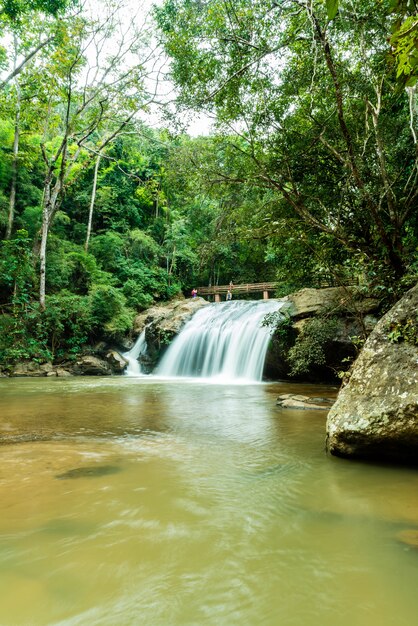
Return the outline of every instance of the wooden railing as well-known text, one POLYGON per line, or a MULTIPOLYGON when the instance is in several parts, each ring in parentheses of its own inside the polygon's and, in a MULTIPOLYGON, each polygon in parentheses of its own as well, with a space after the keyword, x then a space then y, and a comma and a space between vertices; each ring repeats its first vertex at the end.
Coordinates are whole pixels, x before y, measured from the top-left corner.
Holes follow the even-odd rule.
MULTIPOLYGON (((268 291, 274 291, 279 284, 275 282, 263 282, 265 283, 241 284, 237 285, 233 285, 232 289, 232 293, 252 293, 268 291)), ((197 288, 198 295, 202 296, 207 295, 226 294, 230 288, 230 285, 218 285, 214 286, 207 287, 201 287, 197 288)))
MULTIPOLYGON (((274 292, 280 284, 279 282, 263 282, 261 283, 244 283, 236 285, 233 285, 231 291, 234 298, 236 294, 249 293, 263 293, 263 299, 269 299, 269 292, 274 292)), ((219 302, 221 294, 226 294, 230 289, 230 285, 217 285, 213 286, 197 287, 197 296, 215 296, 215 300, 219 302)), ((357 279, 346 279, 340 282, 332 279, 320 278, 315 286, 317 288, 335 287, 344 284, 344 286, 350 286, 358 284, 357 279)))

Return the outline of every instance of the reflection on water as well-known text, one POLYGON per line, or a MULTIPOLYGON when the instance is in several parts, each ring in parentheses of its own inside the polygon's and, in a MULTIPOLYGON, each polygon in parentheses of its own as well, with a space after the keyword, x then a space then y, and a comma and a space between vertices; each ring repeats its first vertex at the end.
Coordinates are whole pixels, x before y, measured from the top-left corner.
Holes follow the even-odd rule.
MULTIPOLYGON (((296 385, 225 386, 117 378, 113 379, 35 380, 0 380, 0 436, 5 445, 0 446, 0 626, 138 626, 288 626, 354 626, 400 626, 415 623, 418 606, 415 583, 418 566, 418 552, 399 541, 402 531, 418 528, 417 473, 411 469, 381 467, 327 458, 323 452, 325 412, 283 410, 274 405, 278 394, 296 390, 296 385)), ((298 391, 320 395, 335 395, 332 389, 297 386, 298 391)))

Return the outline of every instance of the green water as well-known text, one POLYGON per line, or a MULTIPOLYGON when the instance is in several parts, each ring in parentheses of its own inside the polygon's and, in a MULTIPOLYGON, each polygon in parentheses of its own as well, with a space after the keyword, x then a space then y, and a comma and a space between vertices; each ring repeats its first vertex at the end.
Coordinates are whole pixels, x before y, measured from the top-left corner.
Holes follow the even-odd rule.
POLYGON ((61 379, 0 380, 0 613, 0 626, 205 626, 390 626, 415 625, 418 613, 418 551, 399 540, 406 530, 418 529, 418 474, 415 470, 354 463, 327 457, 324 452, 325 412, 283 410, 275 406, 276 396, 289 391, 319 395, 336 395, 333 389, 279 384, 224 386, 124 378, 100 379, 61 379))

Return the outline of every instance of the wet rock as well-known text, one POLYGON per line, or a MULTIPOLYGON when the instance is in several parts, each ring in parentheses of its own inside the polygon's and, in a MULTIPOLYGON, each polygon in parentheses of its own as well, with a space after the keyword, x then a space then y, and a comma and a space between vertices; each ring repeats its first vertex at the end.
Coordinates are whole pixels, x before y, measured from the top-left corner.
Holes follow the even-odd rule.
POLYGON ((408 546, 418 550, 418 529, 406 529, 397 534, 397 539, 408 546))
POLYGON ((53 371, 53 365, 49 362, 41 364, 33 361, 24 361, 17 363, 12 373, 12 376, 19 377, 39 377, 46 376, 53 371))
POLYGON ((77 375, 92 375, 103 376, 110 375, 112 372, 110 365, 104 360, 94 356, 90 355, 86 355, 78 359, 72 368, 72 372, 77 375))
POLYGON ((120 353, 115 350, 110 350, 106 355, 106 360, 109 364, 111 368, 114 373, 122 373, 125 369, 127 367, 128 363, 127 359, 123 357, 120 353))
POLYGON ((334 402, 333 399, 322 397, 311 397, 303 395, 289 394, 281 394, 278 398, 276 404, 283 408, 290 408, 302 410, 329 410, 334 402))
POLYGON ((56 475, 56 478, 62 480, 69 479, 86 478, 94 478, 118 473, 122 470, 119 466, 109 465, 102 465, 100 466, 92 466, 80 467, 69 470, 61 474, 56 475))
POLYGON ((341 389, 336 402, 330 411, 327 422, 327 445, 332 454, 345 457, 358 457, 412 463, 417 463, 418 457, 418 345, 415 344, 417 333, 418 285, 412 289, 380 320, 370 335, 352 369, 348 384, 341 389))
POLYGON ((282 298, 283 305, 280 311, 290 319, 291 325, 285 338, 280 333, 273 336, 266 356, 264 374, 267 379, 295 379, 316 382, 339 382, 337 373, 348 368, 357 353, 353 338, 367 336, 377 323, 377 318, 369 312, 378 309, 379 303, 377 299, 366 297, 358 287, 333 287, 321 289, 306 288, 282 298), (288 359, 289 351, 303 334, 306 326, 316 319, 325 320, 329 318, 335 321, 336 329, 333 337, 322 342, 323 364, 312 364, 304 375, 290 376, 291 367, 288 359))
POLYGON ((73 375, 69 370, 62 368, 57 368, 56 371, 56 376, 59 377, 70 377, 73 375))
POLYGON ((283 299, 289 303, 288 310, 292 318, 297 319, 319 314, 325 311, 337 314, 341 313, 345 314, 349 313, 354 315, 370 313, 376 310, 379 305, 379 300, 375 298, 365 297, 361 292, 358 287, 331 287, 322 289, 306 288, 292 294, 283 299))

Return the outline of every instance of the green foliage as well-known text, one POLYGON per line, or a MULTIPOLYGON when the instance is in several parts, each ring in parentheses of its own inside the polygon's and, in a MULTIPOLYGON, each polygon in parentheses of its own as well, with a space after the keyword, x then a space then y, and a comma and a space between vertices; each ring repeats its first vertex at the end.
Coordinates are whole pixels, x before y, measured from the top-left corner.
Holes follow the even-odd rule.
POLYGON ((121 235, 115 232, 110 231, 104 234, 96 236, 91 242, 90 249, 92 253, 99 262, 101 266, 105 271, 112 272, 116 271, 125 258, 124 253, 125 244, 124 239, 121 235))
MULTIPOLYGON (((86 33, 94 28, 83 13, 59 21, 52 18, 71 4, 63 0, 11 0, 2 4, 3 29, 18 33, 17 50, 8 36, 0 53, 0 66, 6 75, 16 52, 21 59, 44 39, 52 39, 0 93, 0 230, 6 234, 13 169, 17 162, 15 211, 12 238, 0 244, 2 362, 23 358, 66 358, 103 335, 117 342, 129 329, 135 312, 204 284, 277 281, 279 297, 302 287, 319 287, 323 278, 340 285, 359 277, 387 308, 418 277, 418 223, 416 213, 416 149, 411 131, 416 115, 412 90, 410 102, 398 85, 412 84, 416 73, 416 14, 407 0, 350 4, 344 0, 317 0, 307 3, 235 0, 233 6, 220 0, 167 0, 155 10, 160 40, 165 45, 179 97, 172 127, 179 128, 182 110, 207 112, 216 117, 216 134, 201 138, 152 129, 132 118, 101 152, 99 147, 145 100, 140 67, 130 83, 112 84, 119 67, 105 86, 78 84, 78 78, 96 74, 88 71, 89 57, 80 53, 86 33), (36 304, 39 266, 39 236, 46 197, 59 188, 60 175, 64 184, 50 219, 46 259, 46 312, 41 314, 36 304), (88 252, 85 248, 96 151, 101 153, 88 252), (13 151, 16 119, 21 133, 16 162, 13 151)), ((307 329, 297 340, 292 353, 294 372, 303 372, 308 363, 321 363, 321 352, 307 329)), ((290 320, 273 320, 274 339, 289 349, 296 340, 290 320)), ((112 28, 98 16, 103 42, 112 28)))
POLYGON ((390 324, 387 333, 388 340, 392 343, 398 343, 405 342, 414 345, 418 345, 418 315, 416 313, 415 318, 411 317, 401 322, 394 322, 390 324))
POLYGON ((122 291, 109 285, 95 285, 89 296, 89 308, 91 316, 90 321, 92 329, 108 338, 119 340, 131 330, 133 319, 135 315, 135 311, 126 306, 126 299, 122 291))
POLYGON ((87 297, 76 295, 68 291, 64 290, 58 294, 47 297, 46 311, 42 313, 38 312, 37 321, 37 336, 39 340, 49 347, 51 358, 66 356, 71 358, 77 356, 88 339, 91 332, 92 318, 89 308, 89 301, 87 297))
POLYGON ((339 0, 326 0, 326 5, 328 17, 331 21, 337 15, 339 4, 339 0))
POLYGON ((411 167, 416 167, 416 153, 408 119, 408 99, 399 95, 392 64, 388 58, 388 6, 383 3, 363 3, 354 9, 348 3, 323 0, 304 4, 295 12, 293 3, 237 0, 233 15, 221 0, 193 3, 180 0, 168 0, 155 11, 166 50, 171 58, 172 75, 180 92, 179 100, 182 106, 216 115, 220 133, 219 144, 229 142, 219 159, 203 154, 198 163, 218 185, 223 182, 222 192, 237 195, 238 184, 252 195, 252 206, 248 208, 248 234, 270 237, 270 250, 278 260, 279 276, 287 288, 293 286, 283 270, 295 260, 290 246, 289 262, 273 239, 294 239, 296 251, 304 248, 306 263, 293 263, 295 278, 305 281, 310 270, 309 281, 318 269, 333 273, 336 258, 339 265, 359 251, 364 255, 364 267, 383 268, 379 281, 382 285, 389 275, 391 286, 405 274, 412 257, 402 243, 406 230, 413 221, 414 190, 404 194, 411 182, 411 167), (234 137, 231 127, 240 129, 234 137))
POLYGON ((126 299, 127 304, 130 308, 138 310, 142 310, 150 307, 153 303, 153 296, 150 294, 145 292, 142 284, 133 279, 128 279, 123 286, 122 291, 126 299))
POLYGON ((288 361, 291 366, 290 374, 293 376, 299 376, 308 374, 311 369, 316 366, 322 366, 326 364, 326 360, 324 348, 334 338, 338 325, 337 318, 318 318, 320 317, 305 322, 300 333, 297 338, 294 346, 290 348, 288 355, 288 361))
POLYGON ((123 310, 126 301, 122 293, 117 289, 108 285, 96 285, 93 289, 90 295, 90 306, 93 324, 98 326, 102 326, 121 314, 123 310))
POLYGON ((26 307, 30 300, 32 286, 34 278, 34 272, 31 260, 31 252, 30 247, 31 243, 26 230, 21 229, 17 231, 13 239, 1 241, 0 252, 0 285, 2 289, 3 302, 11 306, 16 315, 26 307))
POLYGON ((0 13, 13 21, 17 21, 27 14, 34 11, 39 11, 56 16, 64 11, 69 6, 76 4, 78 0, 3 0, 0 13))
POLYGON ((115 315, 112 319, 105 323, 103 329, 104 333, 104 337, 119 341, 132 329, 132 321, 135 315, 135 311, 126 307, 123 307, 120 312, 115 315))

